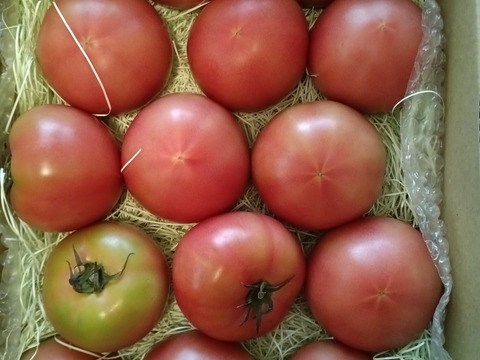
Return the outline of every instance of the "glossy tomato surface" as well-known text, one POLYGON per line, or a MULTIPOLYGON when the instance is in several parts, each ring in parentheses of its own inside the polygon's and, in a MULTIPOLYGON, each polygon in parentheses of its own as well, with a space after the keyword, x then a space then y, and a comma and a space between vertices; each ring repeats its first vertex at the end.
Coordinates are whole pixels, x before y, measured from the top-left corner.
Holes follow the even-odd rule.
POLYGON ((10 193, 11 202, 17 215, 31 226, 39 230, 60 232, 74 230, 102 219, 117 203, 123 188, 123 182, 120 170, 120 151, 114 138, 106 126, 90 114, 68 106, 60 105, 42 105, 31 109, 16 119, 12 126, 8 140, 11 153, 11 175, 13 183, 10 193))
POLYGON ((170 37, 164 22, 151 4, 144 0, 57 0, 46 13, 39 31, 37 49, 38 59, 47 81, 64 100, 71 105, 95 114, 117 114, 131 111, 143 105, 162 90, 168 80, 172 66, 172 47, 170 37))
POLYGON ((44 340, 36 347, 32 348, 27 351, 21 356, 20 360, 92 360, 99 359, 95 356, 73 349, 67 345, 65 345, 59 342, 54 338, 51 338, 44 340))
POLYGON ((92 352, 111 352, 132 345, 146 335, 156 325, 163 313, 169 292, 169 271, 164 255, 157 243, 148 235, 134 226, 123 223, 111 222, 102 222, 72 233, 62 240, 51 252, 45 263, 42 294, 44 308, 48 319, 60 336, 76 346, 92 352))
POLYGON ((288 360, 373 360, 372 355, 347 346, 335 340, 322 340, 307 344, 302 347, 291 356, 288 360))
POLYGON ((227 110, 203 95, 184 93, 177 93, 164 96, 149 105, 138 114, 126 132, 122 147, 122 162, 125 166, 123 173, 127 187, 135 198, 148 210, 159 217, 182 223, 195 222, 227 210, 234 205, 243 193, 248 182, 250 171, 250 154, 246 135, 235 117, 227 110))
POLYGON ((421 9, 410 0, 335 0, 321 13, 311 31, 311 36, 308 68, 314 82, 327 98, 347 104, 363 112, 373 113, 390 110, 405 96, 407 88, 422 37, 422 18, 421 9))
POLYGON ((214 338, 227 341, 239 341, 263 335, 275 328, 283 319, 303 285, 305 270, 305 259, 298 240, 278 221, 263 214, 247 212, 234 212, 215 216, 201 222, 194 227, 181 239, 173 259, 173 289, 180 309, 195 327, 214 338))
POLYGON ((368 217, 339 227, 328 232, 318 242, 309 257, 305 288, 307 301, 315 317, 328 333, 338 340, 352 347, 369 352, 378 352, 406 345, 422 333, 426 328, 431 320, 442 293, 442 283, 435 265, 420 232, 408 224, 390 217, 368 217))
POLYGON ((192 26, 187 45, 188 58, 194 78, 205 94, 231 110, 242 111, 258 111, 273 105, 289 94, 297 85, 305 73, 308 47, 308 28, 305 16, 296 0, 216 0, 203 8, 192 26))
POLYGON ((324 229, 339 225, 360 216, 370 209, 380 194, 382 188, 386 163, 386 154, 381 136, 372 124, 362 115, 348 106, 336 102, 324 100, 294 105, 277 114, 265 127, 255 141, 252 152, 252 173, 253 181, 266 205, 278 216, 295 225, 310 229, 324 229))
POLYGON ((230 342, 226 342, 214 339, 197 330, 191 330, 184 332, 175 334, 154 346, 146 355, 144 360, 163 360, 165 359, 172 360, 253 360, 250 354, 238 343, 230 342))

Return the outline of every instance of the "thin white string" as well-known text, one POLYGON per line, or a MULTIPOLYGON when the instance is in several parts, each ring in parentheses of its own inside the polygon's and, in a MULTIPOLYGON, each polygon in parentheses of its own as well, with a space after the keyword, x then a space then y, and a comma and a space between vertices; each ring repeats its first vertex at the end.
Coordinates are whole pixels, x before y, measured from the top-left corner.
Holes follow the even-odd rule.
POLYGON ((113 359, 116 357, 108 357, 108 354, 99 354, 85 350, 81 348, 72 345, 60 339, 59 337, 55 336, 54 339, 57 343, 70 349, 76 351, 89 355, 98 359, 113 359))
POLYGON ((54 0, 53 5, 68 31, 74 40, 76 44, 85 58, 91 69, 101 88, 103 94, 107 103, 108 111, 106 114, 93 114, 96 116, 106 116, 110 114, 112 109, 110 100, 107 93, 103 83, 91 60, 88 55, 83 48, 63 15, 57 5, 54 0))
POLYGON ((442 105, 444 109, 445 107, 444 101, 442 97, 438 92, 431 90, 420 90, 422 91, 415 92, 406 96, 402 99, 396 103, 392 110, 393 113, 397 107, 403 102, 408 99, 421 94, 429 93, 434 94, 439 97, 442 102, 442 105))
POLYGON ((141 147, 132 157, 131 159, 127 161, 121 169, 121 173, 123 173, 125 168, 139 155, 142 150, 141 147))

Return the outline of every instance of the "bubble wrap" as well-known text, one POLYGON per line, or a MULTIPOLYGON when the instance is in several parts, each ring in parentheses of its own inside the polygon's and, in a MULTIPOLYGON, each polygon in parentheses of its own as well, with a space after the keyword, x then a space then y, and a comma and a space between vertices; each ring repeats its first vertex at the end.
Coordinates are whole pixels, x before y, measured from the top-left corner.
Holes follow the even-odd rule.
MULTIPOLYGON (((18 302, 18 287, 20 275, 18 270, 18 253, 17 240, 8 227, 5 226, 4 215, 5 211, 1 208, 0 213, 0 239, 3 245, 9 250, 0 255, 0 264, 4 267, 0 284, 0 354, 3 359, 9 359, 10 351, 7 349, 18 347, 18 340, 20 336, 20 330, 21 318, 20 309, 16 305, 18 302)), ((5 124, 10 116, 11 110, 14 106, 15 83, 13 69, 12 65, 15 52, 15 45, 14 32, 12 28, 16 23, 17 10, 15 6, 8 5, 4 0, 0 4, 0 13, 2 16, 0 23, 0 67, 1 71, 0 78, 0 123, 5 124)), ((6 134, 2 131, 0 134, 0 163, 4 164, 6 159, 4 151, 6 142, 6 134)), ((3 174, 0 174, 1 180, 3 183, 3 174)))
POLYGON ((405 175, 405 184, 413 205, 418 224, 436 264, 445 287, 444 293, 434 315, 432 330, 431 358, 437 360, 446 360, 451 359, 443 347, 444 339, 444 322, 446 314, 446 309, 452 288, 452 280, 448 250, 448 244, 445 234, 445 227, 440 215, 440 206, 443 196, 442 192, 443 182, 443 166, 442 147, 444 126, 443 119, 444 111, 443 90, 445 56, 443 49, 446 40, 443 31, 443 23, 439 6, 434 0, 426 0, 423 9, 423 27, 424 37, 418 53, 414 70, 411 77, 407 93, 407 98, 404 102, 400 117, 402 141, 402 162, 405 175))

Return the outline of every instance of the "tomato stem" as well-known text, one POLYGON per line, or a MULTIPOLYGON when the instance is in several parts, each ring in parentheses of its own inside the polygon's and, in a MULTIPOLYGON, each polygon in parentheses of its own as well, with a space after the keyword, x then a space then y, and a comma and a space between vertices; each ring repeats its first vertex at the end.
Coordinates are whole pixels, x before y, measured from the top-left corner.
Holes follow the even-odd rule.
POLYGON ((134 253, 130 253, 127 257, 121 271, 111 275, 106 272, 102 264, 98 264, 97 262, 93 262, 87 261, 83 262, 80 258, 74 246, 73 245, 73 250, 76 264, 73 268, 68 260, 67 262, 69 266, 70 274, 69 283, 77 293, 88 294, 101 292, 109 282, 121 276, 125 270, 129 257, 134 253))
POLYGON ((249 320, 251 312, 253 311, 252 319, 255 319, 257 336, 258 336, 262 318, 262 316, 274 310, 274 304, 272 298, 273 293, 279 290, 289 282, 292 279, 290 278, 280 283, 272 286, 268 281, 263 280, 253 284, 243 284, 248 290, 246 297, 246 302, 238 307, 246 307, 247 311, 245 317, 240 325, 242 325, 249 320))

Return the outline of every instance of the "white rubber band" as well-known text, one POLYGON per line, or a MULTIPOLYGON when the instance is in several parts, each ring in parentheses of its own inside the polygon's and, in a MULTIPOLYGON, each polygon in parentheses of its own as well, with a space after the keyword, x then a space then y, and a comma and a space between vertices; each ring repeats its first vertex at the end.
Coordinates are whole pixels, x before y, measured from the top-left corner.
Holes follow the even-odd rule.
POLYGON ((417 95, 428 93, 434 94, 438 96, 441 99, 443 107, 445 107, 444 101, 442 97, 438 92, 431 90, 422 90, 408 95, 396 103, 392 110, 393 113, 397 107, 403 102, 408 99, 417 95))
POLYGON ((54 339, 57 343, 69 349, 77 351, 91 356, 97 359, 109 359, 111 358, 106 355, 102 355, 104 356, 88 351, 83 349, 72 345, 60 339, 59 337, 55 336, 54 339))
POLYGON ((131 159, 127 161, 121 169, 121 173, 123 173, 125 168, 139 155, 142 150, 141 147, 132 157, 131 159))
POLYGON ((103 83, 91 60, 88 55, 85 51, 80 43, 63 15, 54 0, 53 5, 68 31, 74 40, 76 44, 82 53, 90 67, 101 88, 103 94, 105 98, 108 109, 108 113, 104 114, 92 114, 98 116, 106 116, 110 115, 112 109, 110 100, 107 93, 103 83))

